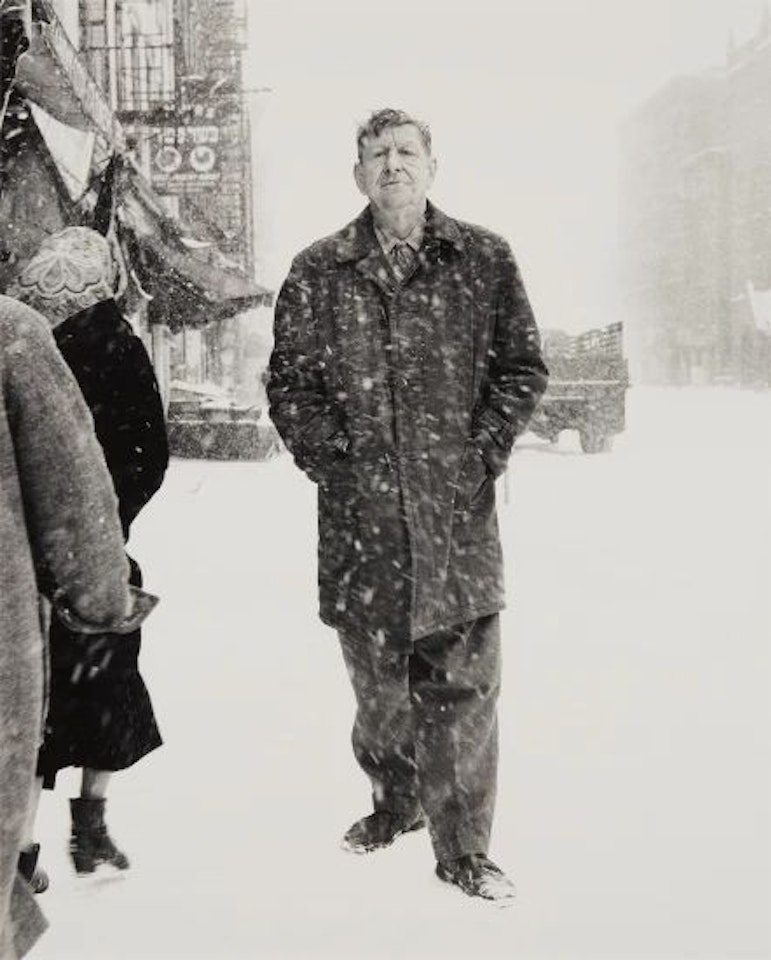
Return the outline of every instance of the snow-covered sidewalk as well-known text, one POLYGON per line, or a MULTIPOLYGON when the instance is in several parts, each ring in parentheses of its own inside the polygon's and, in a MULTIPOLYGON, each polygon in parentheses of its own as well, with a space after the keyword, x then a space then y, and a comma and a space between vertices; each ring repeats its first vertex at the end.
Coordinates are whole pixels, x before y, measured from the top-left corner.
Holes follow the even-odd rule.
POLYGON ((147 586, 164 598, 147 625, 141 663, 167 744, 132 770, 115 777, 107 811, 112 832, 134 861, 132 871, 77 880, 67 860, 68 802, 78 783, 73 770, 61 775, 57 791, 43 796, 38 835, 52 886, 41 900, 52 927, 32 955, 40 960, 224 960, 506 958, 573 960, 768 957, 771 951, 767 912, 771 855, 768 720, 771 559, 771 395, 724 390, 632 390, 628 397, 628 428, 612 454, 586 457, 568 434, 556 449, 526 435, 499 491, 509 582, 501 721, 501 782, 492 854, 518 882, 519 901, 506 911, 469 901, 436 880, 427 835, 421 832, 372 857, 352 857, 337 848, 343 830, 369 807, 368 788, 349 751, 353 702, 334 636, 316 619, 314 490, 285 456, 264 464, 174 461, 164 488, 137 523, 131 547, 145 570, 147 586))

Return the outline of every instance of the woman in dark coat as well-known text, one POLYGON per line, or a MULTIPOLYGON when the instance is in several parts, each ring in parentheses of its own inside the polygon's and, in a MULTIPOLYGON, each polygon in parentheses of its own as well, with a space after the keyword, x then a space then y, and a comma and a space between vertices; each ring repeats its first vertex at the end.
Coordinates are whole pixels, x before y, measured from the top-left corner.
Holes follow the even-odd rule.
MULTIPOLYGON (((146 349, 122 315, 113 298, 114 266, 108 242, 93 230, 72 226, 47 239, 12 287, 15 296, 36 308, 50 321, 59 350, 75 376, 94 419, 95 429, 117 494, 124 539, 128 540, 131 523, 160 486, 168 463, 166 427, 157 381, 146 349)), ((53 788, 57 771, 70 765, 83 768, 81 796, 71 800, 72 830, 70 850, 77 873, 90 873, 102 862, 124 870, 130 862, 111 840, 104 822, 105 797, 111 773, 129 767, 162 743, 146 688, 138 669, 141 632, 119 637, 108 633, 86 637, 73 633, 54 618, 50 627, 51 681, 49 712, 37 771, 44 787, 53 788)), ((131 583, 141 587, 141 570, 131 557, 131 583)), ((37 886, 43 890, 47 884, 43 871, 37 871, 37 886)), ((30 828, 28 839, 33 855, 37 855, 30 828)))

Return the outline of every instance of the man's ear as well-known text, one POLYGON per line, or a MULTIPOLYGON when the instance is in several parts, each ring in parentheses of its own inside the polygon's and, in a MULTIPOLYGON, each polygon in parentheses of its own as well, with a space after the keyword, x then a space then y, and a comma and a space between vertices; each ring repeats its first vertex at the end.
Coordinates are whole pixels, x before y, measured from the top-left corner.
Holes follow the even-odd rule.
POLYGON ((359 190, 362 194, 366 195, 364 184, 363 170, 362 170, 360 162, 354 163, 353 173, 356 184, 359 190))
POLYGON ((433 184, 437 170, 437 162, 436 158, 432 156, 430 159, 429 168, 430 173, 429 180, 429 189, 433 184))

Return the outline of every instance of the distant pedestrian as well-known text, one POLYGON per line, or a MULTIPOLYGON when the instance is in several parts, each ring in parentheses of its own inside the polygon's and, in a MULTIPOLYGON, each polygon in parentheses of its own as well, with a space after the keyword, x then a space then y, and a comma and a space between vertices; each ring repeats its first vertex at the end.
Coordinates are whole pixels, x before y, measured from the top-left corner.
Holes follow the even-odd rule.
POLYGON ((17 868, 25 863, 19 855, 30 805, 44 709, 44 645, 39 615, 38 584, 44 584, 50 596, 62 596, 71 610, 94 628, 109 629, 122 623, 131 608, 128 575, 116 499, 87 408, 76 383, 56 347, 46 321, 28 307, 0 295, 0 538, 3 554, 0 566, 0 960, 15 960, 26 953, 45 929, 45 922, 17 868))
MULTIPOLYGON (((57 345, 78 382, 94 420, 94 425, 117 494, 124 539, 128 539, 132 522, 161 485, 169 458, 164 412, 154 371, 145 347, 121 313, 113 297, 115 270, 109 244, 98 232, 82 227, 70 227, 46 239, 11 287, 17 297, 38 309, 49 320, 57 345)), ((128 857, 118 848, 108 833, 104 816, 107 789, 113 772, 127 768, 162 744, 148 692, 139 671, 140 630, 129 636, 104 635, 80 637, 54 617, 50 629, 51 691, 49 714, 37 771, 45 788, 54 788, 57 770, 69 766, 82 767, 81 795, 70 801, 72 819, 71 856, 77 873, 90 873, 102 862, 122 870, 129 867, 128 857)), ((132 584, 140 587, 142 579, 139 565, 129 557, 132 584)), ((48 884, 44 872, 38 868, 35 881, 41 891, 48 884)), ((27 842, 35 850, 30 824, 27 842)))
POLYGON ((343 839, 345 848, 362 853, 386 847, 402 834, 428 825, 441 878, 475 897, 506 901, 514 886, 487 855, 494 809, 497 763, 497 705, 500 665, 498 613, 504 605, 502 560, 496 515, 494 482, 506 466, 514 441, 525 429, 547 382, 536 325, 513 255, 506 241, 487 230, 449 218, 426 200, 436 169, 428 126, 401 111, 388 109, 375 113, 358 131, 355 181, 370 204, 352 224, 298 254, 277 300, 269 395, 273 420, 299 466, 318 484, 320 614, 324 622, 337 629, 358 705, 353 737, 355 756, 372 783, 374 812, 353 824, 343 839))

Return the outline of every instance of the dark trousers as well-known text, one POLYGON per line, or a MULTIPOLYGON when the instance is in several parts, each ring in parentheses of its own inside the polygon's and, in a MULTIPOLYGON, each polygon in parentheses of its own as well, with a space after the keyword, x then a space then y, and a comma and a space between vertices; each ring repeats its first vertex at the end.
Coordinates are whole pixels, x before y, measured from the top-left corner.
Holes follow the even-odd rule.
POLYGON ((500 627, 497 613, 435 633, 415 642, 412 653, 395 652, 346 633, 339 633, 343 654, 356 697, 357 710, 352 739, 356 759, 372 782, 374 807, 410 816, 425 812, 437 860, 452 859, 469 853, 487 853, 495 803, 498 747, 496 707, 500 684, 500 627))

